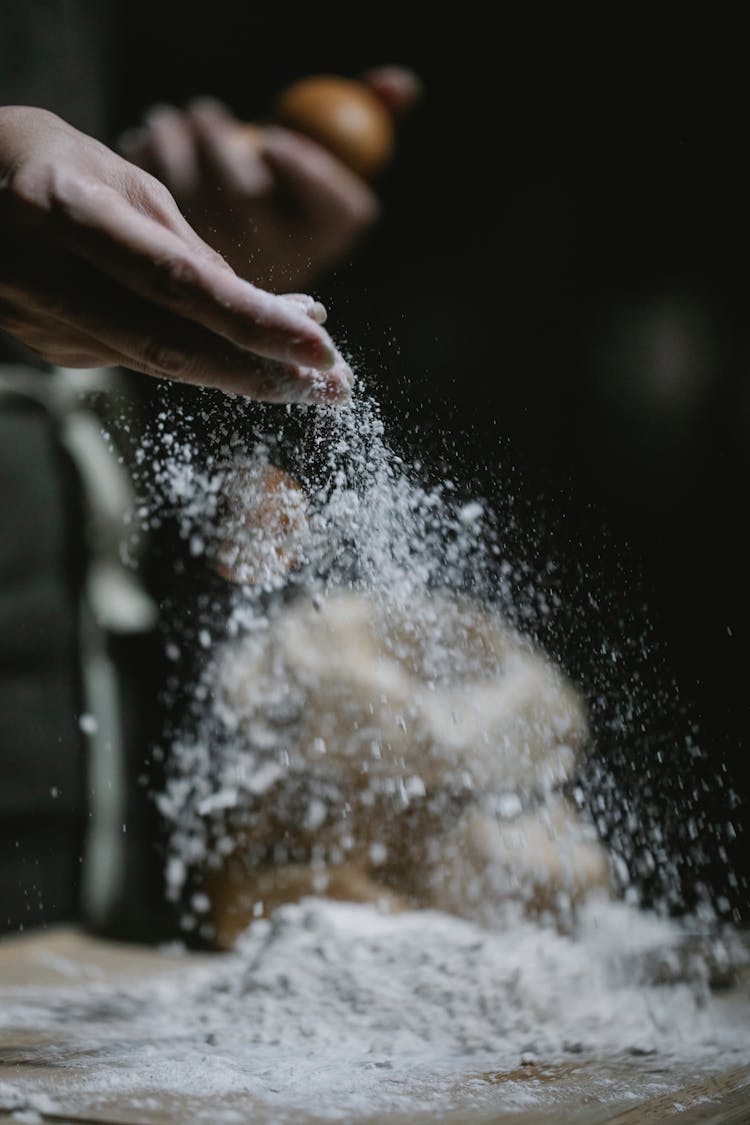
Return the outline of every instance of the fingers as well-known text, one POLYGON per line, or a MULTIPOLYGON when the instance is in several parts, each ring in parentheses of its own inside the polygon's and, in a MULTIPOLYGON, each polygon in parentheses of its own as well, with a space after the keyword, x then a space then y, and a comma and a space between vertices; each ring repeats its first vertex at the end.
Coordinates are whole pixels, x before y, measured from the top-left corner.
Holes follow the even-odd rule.
POLYGON ((309 366, 273 362, 251 354, 199 326, 146 302, 74 259, 46 263, 43 271, 33 264, 9 283, 6 279, 0 287, 0 324, 50 362, 65 366, 93 366, 117 363, 150 375, 219 388, 267 402, 341 402, 349 396, 353 381, 352 372, 340 356, 325 374, 309 366))
POLYGON ((170 106, 155 106, 148 112, 143 127, 125 132, 119 140, 119 150, 129 159, 160 179, 178 199, 190 203, 210 182, 214 188, 251 199, 260 198, 273 189, 273 179, 260 154, 260 129, 238 121, 225 105, 215 99, 206 97, 193 100, 185 112, 170 106))
POLYGON ((422 84, 414 71, 398 66, 390 65, 370 69, 362 75, 363 79, 390 111, 395 119, 404 115, 420 97, 422 92, 422 84))
MULTIPOLYGON (((130 149, 139 155, 139 161, 168 187, 177 197, 187 197, 197 190, 200 179, 200 170, 196 145, 186 116, 171 106, 154 106, 146 116, 144 127, 129 139, 130 149)), ((127 134, 119 143, 127 151, 128 139, 127 134)))
POLYGON ((247 388, 246 376, 227 375, 222 384, 222 390, 243 395, 250 395, 257 401, 273 403, 304 403, 322 405, 340 405, 348 401, 351 395, 354 379, 349 365, 340 356, 330 370, 321 372, 314 369, 288 365, 273 364, 269 361, 260 361, 253 375, 253 388, 251 393, 247 388))
POLYGON ((323 304, 306 294, 298 293, 286 293, 281 295, 284 299, 293 303, 299 307, 318 324, 324 324, 327 319, 327 310, 323 304))
POLYGON ((210 98, 201 98, 191 101, 187 114, 203 172, 226 191, 241 197, 246 202, 262 198, 270 193, 274 186, 273 177, 261 154, 262 130, 240 123, 221 102, 210 98))
MULTIPOLYGON (((7 170, 0 195, 0 325, 51 362, 81 365, 120 362, 146 373, 211 385, 271 401, 336 401, 348 395, 352 375, 321 324, 325 312, 312 298, 275 296, 245 282, 188 226, 165 185, 47 112, 23 107, 1 112, 7 170)), ((170 129, 170 159, 178 161, 185 132, 170 129)))
MULTIPOLYGON (((305 287, 309 279, 339 260, 379 215, 379 202, 367 183, 327 151, 305 136, 279 128, 263 128, 239 122, 221 102, 205 97, 192 101, 185 112, 162 106, 149 113, 145 128, 125 136, 122 149, 165 182, 174 192, 198 230, 243 277, 250 277, 273 289, 305 287)), ((254 349, 270 358, 304 363, 313 362, 297 352, 287 356, 262 351, 260 345, 254 349)), ((308 302, 305 310, 310 319, 321 326, 325 318, 308 302)), ((398 86, 399 78, 384 82, 389 89, 398 86)), ((174 223, 158 215, 160 221, 176 230, 174 223)), ((182 231, 186 239, 197 235, 182 231)))
POLYGON ((54 215, 61 244, 131 292, 264 358, 325 369, 334 362, 337 353, 326 331, 293 304, 242 281, 227 266, 196 252, 186 239, 132 207, 128 207, 117 192, 101 184, 73 178, 64 195, 58 194, 54 215))
POLYGON ((274 126, 266 129, 264 135, 263 152, 277 179, 292 197, 301 210, 322 225, 337 224, 355 230, 366 227, 378 217, 379 205, 376 197, 363 180, 320 146, 302 135, 274 126))

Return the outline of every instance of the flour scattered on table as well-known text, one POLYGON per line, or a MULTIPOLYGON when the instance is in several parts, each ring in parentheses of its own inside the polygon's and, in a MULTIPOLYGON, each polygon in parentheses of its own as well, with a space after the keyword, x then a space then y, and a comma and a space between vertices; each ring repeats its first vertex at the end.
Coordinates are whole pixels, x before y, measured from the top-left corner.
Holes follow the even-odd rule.
MULTIPOLYGON (((0 1028, 4 1034, 33 1029, 51 1044, 35 1052, 57 1067, 59 1103, 68 1113, 126 1097, 147 1122, 157 1098, 180 1098, 185 1120, 230 1122, 253 1119, 295 1123, 308 1113, 324 1120, 354 1120, 371 1112, 542 1107, 554 1088, 534 1081, 535 1070, 596 1062, 603 1076, 598 1086, 596 1067, 581 1079, 587 1094, 606 1099, 670 1089, 700 1074, 750 1063, 747 1035, 750 1003, 745 989, 711 992, 708 977, 718 971, 741 971, 739 949, 716 938, 697 941, 677 925, 610 901, 591 902, 582 910, 576 935, 566 936, 521 920, 503 933, 491 933, 471 923, 432 911, 383 914, 376 907, 309 899, 252 924, 233 953, 217 956, 135 985, 96 981, 37 994, 2 995, 0 1028), (509 1074, 500 1091, 495 1080, 509 1074)), ((23 1104, 23 1081, 0 1088, 0 1104, 23 1104)))

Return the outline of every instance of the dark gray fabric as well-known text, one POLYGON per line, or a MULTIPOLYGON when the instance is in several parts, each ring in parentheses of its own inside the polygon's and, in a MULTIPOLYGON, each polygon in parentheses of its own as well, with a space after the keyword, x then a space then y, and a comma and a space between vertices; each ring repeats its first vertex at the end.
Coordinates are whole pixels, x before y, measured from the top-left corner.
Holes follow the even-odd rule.
POLYGON ((69 526, 78 517, 69 472, 56 441, 52 422, 40 408, 6 403, 0 411, 0 817, 32 815, 77 816, 82 810, 82 750, 77 721, 79 712, 77 646, 76 548, 69 526))
POLYGON ((4 930, 13 932, 72 918, 77 911, 81 864, 81 844, 80 825, 68 818, 42 818, 0 820, 0 934, 4 930))
MULTIPOLYGON (((80 555, 81 524, 71 474, 56 441, 52 422, 40 409, 0 400, 0 830, 4 840, 0 862, 0 928, 72 915, 76 896, 71 873, 77 869, 83 814, 83 748, 77 723, 80 710, 76 582, 82 566, 80 555)), ((31 105, 50 109, 83 131, 103 138, 107 135, 114 0, 0 0, 0 105, 31 105)), ((18 360, 25 353, 0 332, 0 362, 18 360)))

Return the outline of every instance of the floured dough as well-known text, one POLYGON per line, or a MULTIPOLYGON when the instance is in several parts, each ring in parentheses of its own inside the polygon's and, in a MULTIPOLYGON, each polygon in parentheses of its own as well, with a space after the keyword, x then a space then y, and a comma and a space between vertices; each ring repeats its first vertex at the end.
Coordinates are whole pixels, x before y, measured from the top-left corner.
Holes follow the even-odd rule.
POLYGON ((439 845, 433 845, 431 860, 416 874, 421 883, 421 896, 428 905, 490 924, 499 918, 498 906, 509 901, 518 902, 531 914, 552 913, 565 920, 576 903, 592 890, 606 888, 609 880, 609 867, 606 853, 569 804, 559 797, 552 797, 544 806, 505 822, 472 808, 439 845))
POLYGON ((587 734, 585 713, 579 696, 554 665, 515 633, 496 612, 438 594, 418 606, 383 608, 361 594, 345 593, 327 597, 319 608, 308 598, 281 612, 266 631, 227 651, 219 679, 229 707, 245 730, 261 732, 284 701, 288 710, 279 726, 294 719, 293 752, 319 769, 345 774, 390 775, 414 770, 428 786, 444 784, 462 773, 477 789, 545 791, 569 778, 587 734))
POLYGON ((387 902, 389 906, 430 906, 498 925, 504 904, 511 902, 529 911, 565 917, 588 891, 608 885, 607 854, 557 788, 571 776, 587 736, 586 714, 578 693, 551 661, 509 626, 496 610, 446 593, 435 593, 405 607, 342 591, 317 602, 306 596, 278 609, 260 629, 226 646, 216 669, 217 706, 242 749, 244 787, 220 826, 224 838, 235 841, 230 854, 205 877, 218 944, 227 945, 256 914, 309 893, 387 902))

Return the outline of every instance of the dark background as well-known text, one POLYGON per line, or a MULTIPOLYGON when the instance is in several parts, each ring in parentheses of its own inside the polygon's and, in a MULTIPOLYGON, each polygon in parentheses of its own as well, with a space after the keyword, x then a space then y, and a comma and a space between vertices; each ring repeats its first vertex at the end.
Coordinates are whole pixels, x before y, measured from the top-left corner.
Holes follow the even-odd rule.
MULTIPOLYGON (((215 0, 210 6, 171 3, 129 6, 119 30, 113 131, 132 123, 152 101, 180 102, 197 93, 216 93, 245 118, 263 116, 279 88, 302 74, 329 71, 352 75, 381 62, 413 66, 425 82, 424 98, 400 130, 398 159, 379 180, 385 218, 352 260, 318 285, 334 334, 351 352, 383 406, 393 441, 421 453, 436 475, 444 457, 468 492, 487 496, 498 515, 508 555, 526 565, 537 605, 539 589, 554 589, 557 608, 531 625, 585 687, 594 707, 601 760, 617 781, 619 796, 603 798, 608 832, 647 886, 656 885, 646 832, 634 828, 629 814, 664 826, 682 892, 689 901, 701 879, 747 918, 746 805, 748 786, 745 752, 750 696, 745 684, 748 598, 743 531, 747 520, 750 419, 746 263, 747 242, 745 156, 748 86, 744 38, 737 20, 686 5, 560 7, 471 4, 272 6, 215 0)), ((602 792, 601 767, 591 766, 588 792, 602 792)))

